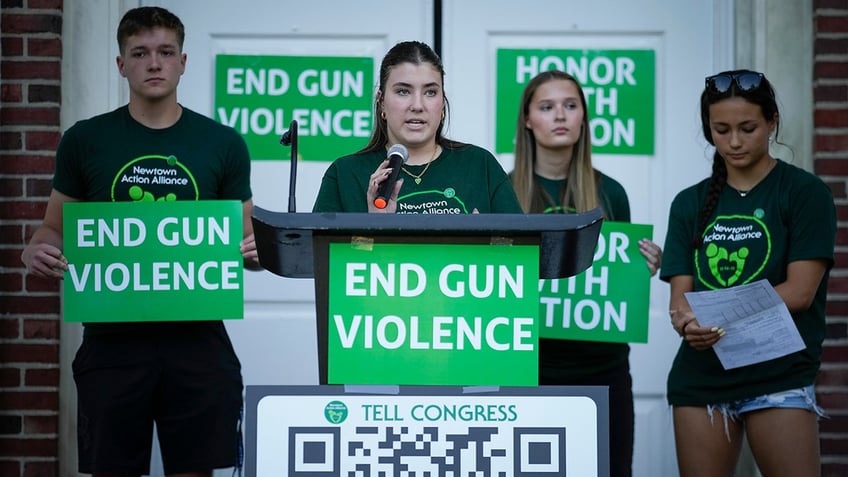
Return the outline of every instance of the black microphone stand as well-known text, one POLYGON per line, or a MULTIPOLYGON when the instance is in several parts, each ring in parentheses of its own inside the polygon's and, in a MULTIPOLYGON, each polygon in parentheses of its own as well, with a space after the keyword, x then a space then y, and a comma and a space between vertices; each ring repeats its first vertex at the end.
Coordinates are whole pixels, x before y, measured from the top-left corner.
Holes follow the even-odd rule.
POLYGON ((287 146, 291 146, 291 160, 290 179, 288 205, 288 212, 292 213, 296 212, 295 186, 296 180, 297 158, 297 150, 298 124, 296 120, 291 120, 289 129, 284 133, 280 139, 280 144, 287 146))

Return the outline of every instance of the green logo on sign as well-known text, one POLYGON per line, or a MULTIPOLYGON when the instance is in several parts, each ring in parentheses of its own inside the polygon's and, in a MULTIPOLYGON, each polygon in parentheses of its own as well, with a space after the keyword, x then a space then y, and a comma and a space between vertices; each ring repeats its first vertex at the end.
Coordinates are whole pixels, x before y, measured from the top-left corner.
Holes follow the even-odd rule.
POLYGON ((330 401, 325 407, 324 414, 327 421, 333 424, 340 424, 345 421, 348 415, 348 408, 343 402, 337 401, 330 401))

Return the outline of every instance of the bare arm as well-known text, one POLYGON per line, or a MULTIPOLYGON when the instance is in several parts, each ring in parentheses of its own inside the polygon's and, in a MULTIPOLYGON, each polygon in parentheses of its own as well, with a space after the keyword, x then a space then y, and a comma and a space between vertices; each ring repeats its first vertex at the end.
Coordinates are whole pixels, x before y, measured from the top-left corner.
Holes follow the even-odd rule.
POLYGON ((252 215, 253 203, 251 198, 243 202, 243 239, 240 244, 240 250, 243 256, 245 269, 252 270, 261 270, 263 269, 259 262, 252 225, 252 215))
POLYGON ((670 278, 670 299, 669 312, 673 328, 682 336, 682 329, 688 324, 695 319, 688 302, 685 297, 684 293, 694 290, 693 279, 692 275, 677 275, 670 278))
POLYGON ((67 260, 62 253, 63 243, 63 205, 68 202, 74 202, 79 201, 63 194, 54 189, 49 197, 44 219, 41 225, 33 235, 28 244, 22 253, 21 258, 29 273, 35 276, 46 278, 62 279, 67 268, 67 260))
POLYGON ((825 260, 803 260, 788 263, 786 280, 774 287, 792 313, 805 310, 811 306, 817 290, 826 271, 827 267, 825 260))
MULTIPOLYGON (((691 310, 683 293, 693 290, 693 276, 676 276, 671 278, 670 312, 673 328, 694 347, 699 350, 707 349, 716 343, 724 334, 724 329, 701 327, 691 310)), ((826 271, 826 262, 822 260, 804 260, 789 263, 787 267, 787 280, 774 287, 791 312, 803 311, 811 306, 818 287, 826 271)))

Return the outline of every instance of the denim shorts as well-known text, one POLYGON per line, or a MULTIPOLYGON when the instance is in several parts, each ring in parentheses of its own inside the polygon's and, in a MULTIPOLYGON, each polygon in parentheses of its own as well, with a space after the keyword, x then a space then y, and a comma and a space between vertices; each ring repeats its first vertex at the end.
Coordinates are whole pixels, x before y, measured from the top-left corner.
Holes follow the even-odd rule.
POLYGON ((707 414, 713 419, 713 411, 718 410, 723 414, 725 430, 729 440, 729 432, 727 424, 728 417, 736 422, 743 414, 757 410, 773 408, 792 408, 809 410, 821 418, 826 417, 824 410, 816 404, 814 385, 803 387, 759 396, 725 403, 706 405, 707 414))

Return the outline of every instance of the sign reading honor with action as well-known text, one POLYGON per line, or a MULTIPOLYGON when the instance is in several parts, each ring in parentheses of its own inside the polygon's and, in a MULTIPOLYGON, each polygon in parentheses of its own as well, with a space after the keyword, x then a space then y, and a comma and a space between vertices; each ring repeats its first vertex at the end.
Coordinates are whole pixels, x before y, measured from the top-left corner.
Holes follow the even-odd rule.
POLYGON ((540 308, 539 314, 540 337, 605 342, 648 342, 649 301, 651 276, 644 257, 639 250, 638 240, 652 237, 652 225, 646 225, 604 221, 595 251, 592 266, 582 273, 565 279, 553 280, 540 280, 539 288, 540 308))
POLYGON ((77 202, 64 204, 64 253, 69 263, 64 282, 64 317, 68 322, 96 322, 183 321, 243 318, 243 262, 239 247, 242 236, 242 204, 238 201, 159 201, 155 202, 77 202))
POLYGON ((537 386, 538 346, 537 332, 539 255, 538 246, 415 244, 370 244, 330 243, 328 362, 328 383, 335 384, 508 385, 537 386))
POLYGON ((543 71, 558 70, 571 74, 582 87, 586 97, 587 112, 590 118, 589 133, 593 154, 653 155, 655 151, 655 137, 656 55, 654 50, 570 49, 546 49, 542 48, 514 49, 504 48, 496 52, 495 153, 512 153, 515 148, 515 120, 523 90, 531 79, 543 71))

